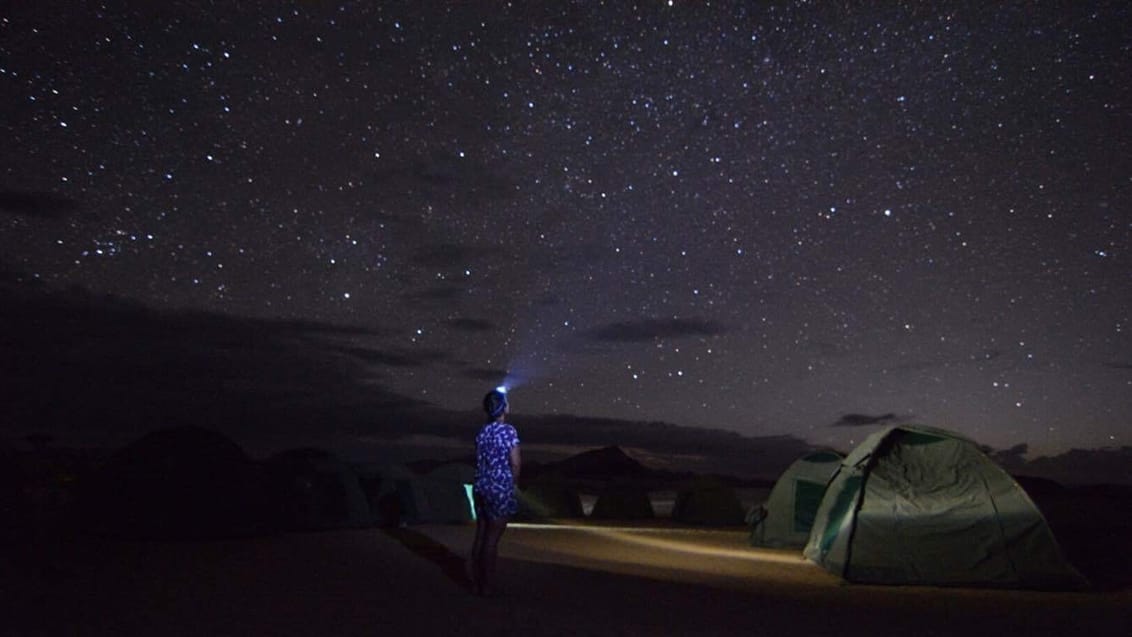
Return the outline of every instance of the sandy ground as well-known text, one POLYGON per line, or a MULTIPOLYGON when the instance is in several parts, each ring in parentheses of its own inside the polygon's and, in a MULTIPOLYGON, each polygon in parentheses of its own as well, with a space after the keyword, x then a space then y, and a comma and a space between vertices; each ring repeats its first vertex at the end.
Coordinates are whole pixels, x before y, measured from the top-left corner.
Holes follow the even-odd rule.
POLYGON ((474 598, 465 587, 463 557, 470 543, 473 527, 436 525, 386 531, 369 529, 205 542, 127 542, 69 539, 5 547, 0 580, 0 634, 15 637, 27 635, 459 635, 998 635, 1132 635, 1132 590, 1064 593, 851 585, 788 552, 747 547, 744 532, 659 528, 646 529, 514 525, 503 539, 499 578, 503 596, 493 599, 474 598))

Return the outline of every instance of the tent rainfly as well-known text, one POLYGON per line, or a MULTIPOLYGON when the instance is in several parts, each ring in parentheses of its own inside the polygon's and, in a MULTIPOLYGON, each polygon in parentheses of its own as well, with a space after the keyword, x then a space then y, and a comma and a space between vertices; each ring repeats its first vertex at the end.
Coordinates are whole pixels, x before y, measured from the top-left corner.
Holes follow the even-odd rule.
POLYGON ((1049 589, 1078 589, 1087 585, 1083 577, 1066 562, 1044 518, 1022 488, 971 441, 946 431, 918 426, 892 426, 869 436, 844 459, 825 492, 803 555, 846 580, 868 583, 973 586, 1049 589))
POLYGON ((777 480, 766 501, 750 519, 752 525, 750 539, 751 544, 757 546, 803 548, 808 540, 817 510, 830 479, 838 468, 843 456, 835 451, 819 450, 810 453, 793 462, 777 480))

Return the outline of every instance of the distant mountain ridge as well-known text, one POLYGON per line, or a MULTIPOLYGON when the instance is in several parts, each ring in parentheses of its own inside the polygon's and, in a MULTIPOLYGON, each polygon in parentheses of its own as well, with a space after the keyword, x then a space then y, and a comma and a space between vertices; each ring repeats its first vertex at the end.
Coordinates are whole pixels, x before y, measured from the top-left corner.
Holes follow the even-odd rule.
MULTIPOLYGON (((656 488, 674 487, 702 475, 691 471, 673 471, 648 467, 617 446, 607 446, 586 451, 558 461, 542 463, 534 462, 524 464, 522 478, 524 483, 543 481, 556 481, 580 487, 604 485, 613 482, 656 488)), ((734 476, 712 475, 722 481, 733 485, 754 484, 765 486, 763 481, 745 480, 734 476)))

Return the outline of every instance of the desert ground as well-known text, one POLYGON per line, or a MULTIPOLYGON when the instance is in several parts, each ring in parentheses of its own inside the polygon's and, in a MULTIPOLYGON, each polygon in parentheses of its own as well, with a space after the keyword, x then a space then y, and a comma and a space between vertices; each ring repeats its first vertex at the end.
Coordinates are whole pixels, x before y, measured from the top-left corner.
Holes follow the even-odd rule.
POLYGON ((48 635, 295 635, 817 635, 1132 635, 1132 588, 1119 587, 1073 593, 922 587, 886 587, 849 584, 802 559, 797 551, 749 547, 744 530, 679 528, 661 524, 639 527, 579 524, 514 524, 503 538, 499 571, 500 597, 483 599, 470 594, 464 578, 464 558, 475 528, 466 524, 282 534, 255 538, 206 541, 119 541, 77 536, 42 537, 4 547, 0 593, 4 610, 0 633, 13 637, 48 635))

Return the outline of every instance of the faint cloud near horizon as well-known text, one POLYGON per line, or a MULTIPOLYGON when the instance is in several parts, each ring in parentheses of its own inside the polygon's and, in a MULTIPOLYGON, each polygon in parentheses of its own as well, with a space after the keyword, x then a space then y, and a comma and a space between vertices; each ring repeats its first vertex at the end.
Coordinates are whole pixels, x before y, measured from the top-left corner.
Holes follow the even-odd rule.
POLYGON ((587 336, 594 340, 606 342, 644 342, 661 338, 683 338, 701 336, 715 336, 724 333, 723 327, 716 322, 693 319, 674 319, 660 320, 646 319, 644 320, 617 322, 588 331, 587 336))
POLYGON ((881 415, 849 414, 844 414, 835 422, 830 426, 835 427, 858 427, 896 423, 899 419, 893 412, 881 415))

